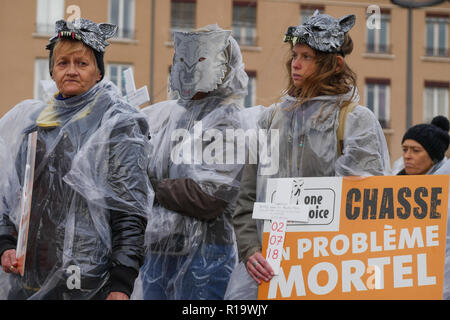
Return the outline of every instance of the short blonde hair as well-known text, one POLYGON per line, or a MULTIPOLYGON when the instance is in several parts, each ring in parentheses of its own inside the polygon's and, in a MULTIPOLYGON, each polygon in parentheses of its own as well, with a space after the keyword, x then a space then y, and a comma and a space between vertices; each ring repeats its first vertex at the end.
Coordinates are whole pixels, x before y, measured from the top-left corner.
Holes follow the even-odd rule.
POLYGON ((93 50, 82 42, 77 40, 69 39, 59 39, 54 46, 53 51, 50 62, 50 70, 53 71, 54 63, 56 55, 59 54, 69 55, 76 52, 80 52, 84 55, 90 55, 95 63, 95 66, 98 72, 101 73, 96 59, 93 50))

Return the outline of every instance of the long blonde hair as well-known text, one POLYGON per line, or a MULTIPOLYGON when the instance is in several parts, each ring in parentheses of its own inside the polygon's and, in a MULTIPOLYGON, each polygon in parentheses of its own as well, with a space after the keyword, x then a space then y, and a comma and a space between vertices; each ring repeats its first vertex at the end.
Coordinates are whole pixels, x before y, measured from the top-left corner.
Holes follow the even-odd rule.
MULTIPOLYGON (((343 95, 353 88, 352 99, 355 94, 356 89, 357 77, 343 58, 343 64, 339 64, 338 57, 339 53, 328 53, 320 52, 315 50, 315 62, 317 66, 316 72, 304 79, 302 88, 297 88, 294 84, 291 72, 291 65, 293 57, 291 53, 293 48, 292 42, 290 45, 290 54, 285 65, 289 78, 289 83, 283 93, 297 98, 297 102, 290 108, 294 108, 307 101, 315 97, 323 95, 343 95)), ((350 36, 346 34, 341 49, 345 56, 351 53, 353 49, 353 42, 350 36)))

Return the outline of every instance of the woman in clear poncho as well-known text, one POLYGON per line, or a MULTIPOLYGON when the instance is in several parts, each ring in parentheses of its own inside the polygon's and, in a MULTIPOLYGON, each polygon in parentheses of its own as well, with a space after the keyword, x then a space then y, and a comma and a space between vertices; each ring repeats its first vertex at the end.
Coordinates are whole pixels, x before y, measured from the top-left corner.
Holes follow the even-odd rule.
POLYGON ((2 269, 0 276, 0 294, 3 299, 127 299, 132 294, 134 282, 144 258, 144 239, 147 211, 153 200, 151 185, 146 173, 149 152, 148 125, 144 115, 121 99, 116 87, 110 82, 102 79, 104 74, 103 55, 108 40, 118 29, 110 24, 97 24, 85 19, 78 19, 70 25, 63 20, 56 22, 56 33, 47 47, 50 51, 50 72, 60 92, 46 104, 40 101, 28 100, 19 103, 0 120, 0 145, 6 161, 0 172, 0 250, 2 269), (32 189, 28 237, 23 277, 19 273, 20 261, 15 257, 21 214, 21 194, 25 184, 24 173, 27 164, 28 138, 32 133, 37 133, 34 174, 32 189))
MULTIPOLYGON (((426 123, 418 124, 408 129, 405 133, 402 139, 403 163, 403 169, 396 175, 450 175, 450 161, 446 158, 445 154, 448 149, 450 141, 450 137, 448 133, 450 125, 447 117, 441 115, 433 118, 430 124, 426 123)), ((445 255, 443 295, 443 299, 450 300, 450 204, 449 200, 447 215, 447 231, 445 255)))
POLYGON ((142 109, 148 116, 153 154, 148 170, 155 190, 155 199, 146 232, 147 258, 140 275, 144 299, 222 299, 231 273, 236 263, 235 239, 230 215, 234 210, 243 163, 237 163, 235 156, 239 151, 234 146, 234 138, 228 134, 241 127, 240 113, 242 100, 246 96, 248 78, 245 72, 239 47, 229 31, 220 29, 216 24, 195 32, 174 32, 175 50, 171 72, 171 88, 179 95, 179 99, 162 102, 142 109))
POLYGON ((260 158, 259 165, 246 165, 244 169, 236 209, 233 215, 233 222, 236 234, 240 263, 234 271, 227 290, 226 299, 257 299, 257 285, 272 278, 273 270, 262 255, 262 221, 252 220, 253 202, 266 202, 265 195, 266 183, 268 178, 307 177, 383 175, 389 172, 389 159, 386 141, 379 123, 370 110, 358 104, 359 98, 356 88, 356 76, 347 65, 344 57, 352 52, 353 46, 352 40, 347 33, 355 23, 355 15, 350 15, 337 19, 317 12, 302 25, 288 28, 284 42, 289 42, 291 54, 286 64, 290 83, 280 102, 264 110, 259 120, 259 127, 267 131, 279 130, 279 146, 277 141, 272 141, 272 149, 278 148, 280 157, 277 173, 268 172, 260 158), (341 141, 338 140, 339 117, 344 110, 345 131, 341 141))

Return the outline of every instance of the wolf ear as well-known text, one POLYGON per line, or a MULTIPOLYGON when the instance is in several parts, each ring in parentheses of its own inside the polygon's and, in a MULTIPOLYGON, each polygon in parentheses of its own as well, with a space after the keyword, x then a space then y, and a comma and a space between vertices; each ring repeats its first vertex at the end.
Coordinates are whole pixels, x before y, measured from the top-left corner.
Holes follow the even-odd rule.
POLYGON ((356 16, 352 14, 353 15, 347 15, 342 17, 338 19, 339 24, 341 27, 344 33, 347 33, 354 25, 356 20, 356 16))
POLYGON ((57 22, 56 20, 55 27, 55 33, 57 33, 65 29, 66 27, 67 29, 67 22, 64 20, 58 20, 57 22))
POLYGON ((174 46, 177 47, 182 43, 184 38, 180 33, 181 32, 174 32, 173 35, 174 46))
POLYGON ((228 44, 228 40, 230 36, 232 31, 228 30, 222 30, 224 31, 216 32, 212 33, 212 39, 213 39, 218 42, 215 42, 226 47, 228 44))
POLYGON ((107 39, 111 38, 116 34, 118 27, 114 25, 106 23, 102 23, 98 25, 100 29, 103 34, 104 38, 107 39))

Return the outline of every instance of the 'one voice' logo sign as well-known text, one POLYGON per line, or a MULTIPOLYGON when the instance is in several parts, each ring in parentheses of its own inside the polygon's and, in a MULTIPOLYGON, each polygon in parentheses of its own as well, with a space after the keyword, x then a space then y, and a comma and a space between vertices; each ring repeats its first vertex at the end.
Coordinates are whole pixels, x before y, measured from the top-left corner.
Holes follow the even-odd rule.
POLYGON ((336 195, 336 191, 340 191, 342 182, 338 179, 332 179, 331 181, 327 178, 310 179, 296 178, 276 178, 267 180, 266 202, 255 202, 252 215, 253 219, 262 219, 266 221, 264 228, 264 232, 270 232, 267 250, 266 251, 266 259, 271 266, 275 275, 279 275, 282 258, 283 255, 285 259, 290 255, 284 248, 284 243, 286 230, 305 231, 338 231, 339 227, 338 207, 340 204, 336 195))
POLYGON ((299 178, 290 178, 268 179, 267 184, 266 203, 277 204, 288 204, 297 207, 298 214, 303 216, 302 220, 294 217, 287 217, 288 221, 289 229, 293 231, 339 231, 339 225, 340 189, 341 191, 342 180, 338 179, 330 179, 324 178, 307 179, 299 178))

